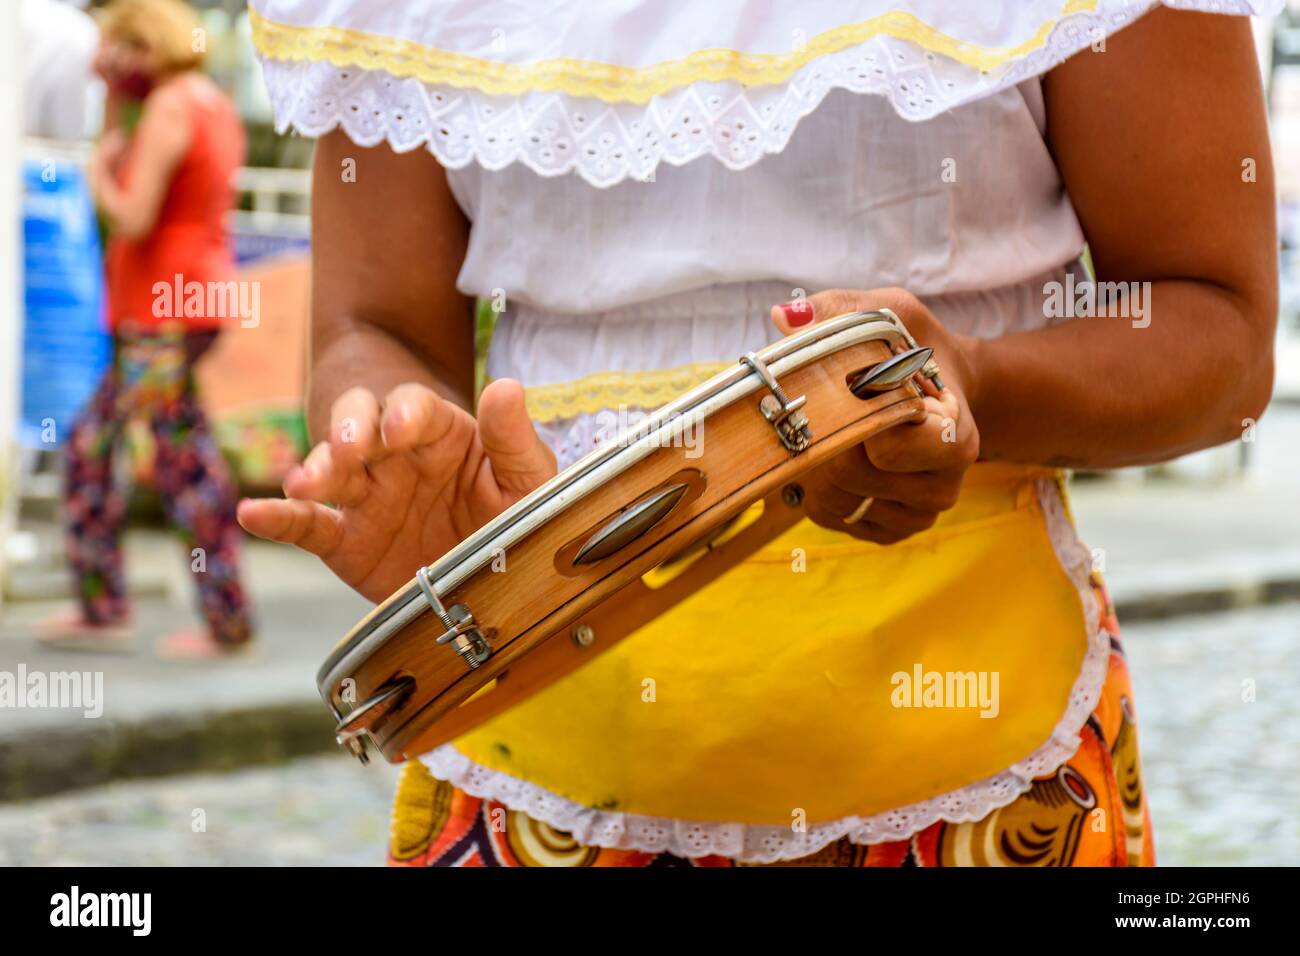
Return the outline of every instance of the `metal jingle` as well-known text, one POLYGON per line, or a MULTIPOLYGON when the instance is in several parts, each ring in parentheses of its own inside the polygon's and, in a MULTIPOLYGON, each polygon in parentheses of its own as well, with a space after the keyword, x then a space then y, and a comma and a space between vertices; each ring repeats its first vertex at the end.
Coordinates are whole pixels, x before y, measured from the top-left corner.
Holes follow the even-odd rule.
POLYGON ((859 374, 849 385, 850 391, 861 399, 872 394, 887 391, 901 384, 923 369, 933 354, 933 349, 928 347, 920 347, 903 352, 859 374))
POLYGON ((608 557, 646 533, 666 518, 690 487, 687 483, 677 483, 635 503, 622 512, 595 533, 578 551, 572 562, 576 566, 591 564, 608 557))
POLYGON ((343 747, 357 759, 363 765, 369 765, 370 759, 364 744, 360 739, 350 739, 345 741, 340 742, 343 747))
POLYGON ((337 742, 356 753, 351 744, 361 735, 367 733, 377 720, 400 707, 416 686, 415 677, 404 675, 380 687, 379 691, 339 720, 335 729, 337 742))

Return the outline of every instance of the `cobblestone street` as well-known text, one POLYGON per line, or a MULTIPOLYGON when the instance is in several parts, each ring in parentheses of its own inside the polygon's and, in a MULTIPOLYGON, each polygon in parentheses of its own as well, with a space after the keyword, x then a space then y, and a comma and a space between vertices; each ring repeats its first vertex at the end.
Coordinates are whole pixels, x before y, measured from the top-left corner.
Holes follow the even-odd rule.
POLYGON ((34 802, 0 806, 0 865, 348 865, 382 865, 396 769, 380 763, 365 767, 342 755, 335 757, 306 758, 277 766, 219 774, 202 774, 111 785, 34 802), (196 812, 202 810, 205 830, 197 833, 196 812))
POLYGON ((1170 865, 1295 865, 1300 862, 1300 660, 1295 653, 1300 633, 1300 605, 1287 605, 1126 628, 1125 644, 1135 683, 1144 768, 1156 839, 1158 863, 1170 865), (1254 681, 1255 702, 1243 702, 1243 683, 1254 681))
MULTIPOLYGON (((1161 864, 1294 864, 1300 860, 1300 661, 1294 651, 1300 628, 1300 605, 1290 605, 1129 627, 1124 638, 1135 678, 1146 773, 1161 864), (1243 681, 1255 681, 1255 702, 1242 702, 1243 681)), ((302 759, 275 767, 116 784, 24 804, 0 805, 0 864, 67 864, 376 865, 382 862, 395 769, 381 764, 364 767, 340 756, 302 759), (194 833, 197 810, 203 811, 206 830, 194 833)))

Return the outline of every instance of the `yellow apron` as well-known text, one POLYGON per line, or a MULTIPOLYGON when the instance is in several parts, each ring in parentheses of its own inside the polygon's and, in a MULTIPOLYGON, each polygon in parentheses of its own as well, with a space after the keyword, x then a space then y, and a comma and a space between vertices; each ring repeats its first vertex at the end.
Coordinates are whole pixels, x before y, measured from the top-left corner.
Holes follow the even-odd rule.
POLYGON ((877 814, 961 788, 1005 770, 1045 743, 1064 714, 1090 637, 1081 597, 1053 550, 1034 481, 1055 472, 990 463, 970 470, 959 503, 930 530, 890 546, 880 546, 802 522, 732 572, 537 696, 453 742, 470 759, 592 808, 670 818, 777 825, 877 814))

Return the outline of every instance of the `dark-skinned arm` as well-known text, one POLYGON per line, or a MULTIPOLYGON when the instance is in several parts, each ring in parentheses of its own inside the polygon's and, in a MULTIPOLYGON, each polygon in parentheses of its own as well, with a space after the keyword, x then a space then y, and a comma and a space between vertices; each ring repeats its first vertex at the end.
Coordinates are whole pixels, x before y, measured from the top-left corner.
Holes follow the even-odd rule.
POLYGON ((969 400, 980 432, 981 458, 1078 467, 1107 468, 1156 462, 1240 437, 1247 424, 1259 418, 1272 392, 1272 352, 1277 310, 1277 251, 1274 186, 1264 102, 1249 21, 1240 18, 1158 9, 1107 41, 1105 52, 1084 51, 1053 70, 1045 79, 1048 141, 1090 245, 1098 282, 1151 282, 1146 328, 1120 317, 1077 318, 1052 327, 971 344, 969 400))
POLYGON ((321 138, 315 150, 312 187, 312 326, 308 416, 312 435, 319 440, 327 436, 332 406, 344 392, 357 387, 382 397, 399 384, 422 383, 467 410, 472 408, 474 380, 473 300, 456 290, 456 278, 465 255, 469 225, 449 189, 444 169, 424 149, 398 155, 386 145, 362 149, 336 131, 321 138))

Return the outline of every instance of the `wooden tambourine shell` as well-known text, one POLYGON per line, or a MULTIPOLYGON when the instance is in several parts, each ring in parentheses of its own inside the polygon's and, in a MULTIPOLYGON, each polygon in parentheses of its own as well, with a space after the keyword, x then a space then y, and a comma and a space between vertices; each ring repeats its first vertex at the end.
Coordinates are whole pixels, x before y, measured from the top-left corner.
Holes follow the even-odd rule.
POLYGON ((422 754, 520 702, 600 653, 742 561, 803 517, 801 474, 887 427, 925 417, 916 372, 939 380, 928 349, 919 348, 892 311, 844 314, 810 327, 750 355, 577 462, 490 522, 378 606, 339 643, 317 674, 320 693, 337 719, 338 741, 364 761, 367 739, 391 762, 422 754))

